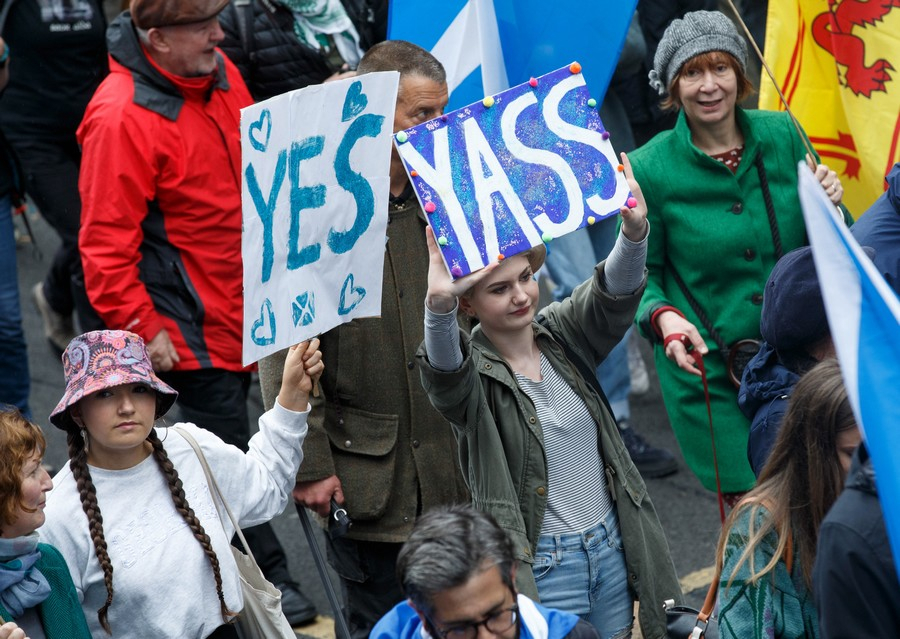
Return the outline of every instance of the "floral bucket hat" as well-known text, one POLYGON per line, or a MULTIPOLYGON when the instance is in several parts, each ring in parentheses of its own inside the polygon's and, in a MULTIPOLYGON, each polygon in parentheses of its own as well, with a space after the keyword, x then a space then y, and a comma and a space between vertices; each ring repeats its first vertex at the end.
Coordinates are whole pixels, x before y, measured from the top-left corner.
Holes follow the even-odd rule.
POLYGON ((62 357, 66 382, 66 391, 49 418, 56 427, 66 430, 75 426, 67 410, 84 397, 107 388, 133 383, 143 383, 157 392, 157 418, 167 413, 176 400, 178 393, 155 375, 142 338, 132 332, 117 330, 91 331, 74 338, 67 347, 62 357))

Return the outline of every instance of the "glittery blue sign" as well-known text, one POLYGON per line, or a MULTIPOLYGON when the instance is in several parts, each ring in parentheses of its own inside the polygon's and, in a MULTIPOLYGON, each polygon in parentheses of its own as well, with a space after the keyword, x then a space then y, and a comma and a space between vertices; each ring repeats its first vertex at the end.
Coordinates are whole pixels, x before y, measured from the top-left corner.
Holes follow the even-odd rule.
POLYGON ((631 195, 617 158, 577 63, 573 64, 417 126, 395 134, 395 143, 452 275, 457 278, 483 267, 502 255, 510 256, 616 213, 631 195))

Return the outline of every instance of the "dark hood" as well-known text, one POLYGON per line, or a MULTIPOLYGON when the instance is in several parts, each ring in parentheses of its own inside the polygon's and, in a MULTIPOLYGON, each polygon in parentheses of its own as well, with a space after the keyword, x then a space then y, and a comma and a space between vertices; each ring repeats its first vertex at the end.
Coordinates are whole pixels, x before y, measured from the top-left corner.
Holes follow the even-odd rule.
POLYGON ((738 395, 738 403, 741 410, 746 417, 752 420, 761 406, 780 396, 788 394, 789 390, 798 382, 799 376, 784 366, 780 361, 774 348, 763 340, 760 346, 760 350, 750 361, 745 369, 738 395))

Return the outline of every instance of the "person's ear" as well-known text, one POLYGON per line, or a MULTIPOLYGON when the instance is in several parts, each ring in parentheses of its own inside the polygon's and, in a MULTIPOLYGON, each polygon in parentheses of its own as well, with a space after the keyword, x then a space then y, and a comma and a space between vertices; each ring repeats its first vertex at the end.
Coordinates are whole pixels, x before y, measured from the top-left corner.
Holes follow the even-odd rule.
POLYGON ((171 48, 165 31, 159 28, 154 27, 147 31, 147 37, 150 46, 153 50, 164 53, 169 52, 171 48))
POLYGON ((80 409, 79 405, 77 403, 68 408, 70 419, 80 428, 85 428, 80 409))
POLYGON ((468 296, 460 296, 459 299, 459 306, 462 311, 469 317, 475 318, 476 316, 475 311, 468 296))
POLYGON ((429 622, 423 611, 419 610, 411 599, 407 599, 407 604, 415 611, 421 622, 424 627, 428 627, 429 622))

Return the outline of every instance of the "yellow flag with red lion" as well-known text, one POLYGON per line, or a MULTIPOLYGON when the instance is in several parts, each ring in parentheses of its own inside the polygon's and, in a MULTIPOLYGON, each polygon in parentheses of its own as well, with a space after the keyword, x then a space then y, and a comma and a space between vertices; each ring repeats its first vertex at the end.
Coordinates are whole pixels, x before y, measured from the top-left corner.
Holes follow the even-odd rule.
MULTIPOLYGON (((900 157, 900 14, 900 0, 778 0, 769 2, 765 50, 765 56, 791 109, 804 128, 822 160, 838 173, 845 190, 844 202, 855 216, 862 214, 884 190, 884 177, 900 157)), ((769 79, 763 79, 758 106, 762 109, 785 110, 769 79)))

